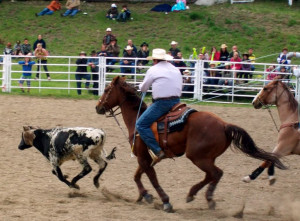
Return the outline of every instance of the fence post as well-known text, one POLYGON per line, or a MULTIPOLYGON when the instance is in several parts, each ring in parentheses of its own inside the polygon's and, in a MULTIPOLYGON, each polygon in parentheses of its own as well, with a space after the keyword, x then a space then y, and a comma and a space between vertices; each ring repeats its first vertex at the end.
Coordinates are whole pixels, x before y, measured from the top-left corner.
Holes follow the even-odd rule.
POLYGON ((70 94, 70 83, 71 85, 70 80, 71 80, 70 73, 71 69, 70 71, 71 58, 69 56, 68 61, 68 94, 70 94))
POLYGON ((106 77, 106 58, 104 57, 100 57, 99 64, 99 90, 98 95, 102 95, 104 91, 105 87, 106 77))
POLYGON ((3 73, 2 88, 2 92, 11 92, 11 55, 4 55, 3 66, 3 73))
POLYGON ((39 76, 39 80, 38 78, 39 82, 39 94, 41 91, 41 70, 42 68, 41 63, 41 59, 39 59, 38 62, 39 72, 38 70, 39 76))

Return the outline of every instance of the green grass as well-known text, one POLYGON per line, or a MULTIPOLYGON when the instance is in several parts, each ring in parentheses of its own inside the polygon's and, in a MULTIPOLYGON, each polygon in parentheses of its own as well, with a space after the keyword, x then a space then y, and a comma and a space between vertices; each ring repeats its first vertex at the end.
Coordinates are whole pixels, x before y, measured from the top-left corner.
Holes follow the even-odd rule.
MULTIPOLYGON (((49 2, 42 1, 32 2, 15 2, 5 1, 0 4, 0 18, 1 22, 0 29, 0 48, 4 48, 7 41, 14 44, 16 40, 23 40, 26 36, 32 45, 38 34, 42 34, 52 55, 76 55, 83 50, 87 52, 100 49, 103 36, 107 27, 111 27, 118 40, 118 44, 123 48, 130 37, 138 47, 144 40, 149 43, 151 49, 159 47, 169 50, 171 40, 179 41, 179 47, 187 59, 192 52, 192 48, 196 47, 198 52, 200 47, 205 46, 209 51, 212 46, 219 48, 221 44, 226 43, 230 49, 233 44, 237 44, 241 52, 247 51, 249 47, 253 47, 256 57, 280 52, 283 47, 288 47, 290 51, 300 51, 300 42, 298 36, 300 36, 300 3, 295 1, 293 6, 289 7, 285 1, 261 1, 248 4, 219 4, 209 7, 190 5, 191 9, 183 12, 166 14, 149 11, 156 3, 141 4, 143 3, 128 4, 132 12, 133 20, 124 24, 105 19, 105 13, 111 3, 88 3, 83 10, 88 12, 88 15, 79 14, 72 18, 62 18, 59 11, 51 16, 35 17, 34 13, 41 11, 49 2)), ((74 90, 69 95, 66 91, 42 90, 41 95, 34 88, 31 94, 38 94, 42 96, 60 96, 73 97, 77 96, 74 90)), ((259 60, 259 62, 276 62, 276 55, 259 60)), ((64 71, 65 67, 48 67, 52 71, 64 71)), ((53 78, 64 78, 66 75, 53 75, 53 78)), ((54 82, 43 82, 43 85, 50 85, 54 82)), ((82 96, 86 98, 95 98, 87 94, 82 96)), ((20 72, 12 77, 19 78, 20 72)), ((299 61, 293 59, 293 63, 299 63, 299 61)), ((32 82, 33 87, 38 82, 32 82)), ((64 83, 57 83, 58 87, 64 83)), ((13 93, 20 93, 15 89, 13 93)))

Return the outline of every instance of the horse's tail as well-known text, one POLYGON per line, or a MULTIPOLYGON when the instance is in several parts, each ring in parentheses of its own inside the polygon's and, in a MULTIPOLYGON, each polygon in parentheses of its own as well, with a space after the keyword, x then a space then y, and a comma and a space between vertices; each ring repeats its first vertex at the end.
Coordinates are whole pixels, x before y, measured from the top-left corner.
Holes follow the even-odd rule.
POLYGON ((255 143, 248 133, 242 128, 239 127, 231 124, 227 124, 225 127, 225 133, 228 140, 232 142, 234 147, 239 150, 246 154, 248 156, 261 160, 263 160, 271 162, 277 167, 280 169, 287 169, 287 168, 278 158, 275 154, 264 151, 264 150, 257 147, 255 143))

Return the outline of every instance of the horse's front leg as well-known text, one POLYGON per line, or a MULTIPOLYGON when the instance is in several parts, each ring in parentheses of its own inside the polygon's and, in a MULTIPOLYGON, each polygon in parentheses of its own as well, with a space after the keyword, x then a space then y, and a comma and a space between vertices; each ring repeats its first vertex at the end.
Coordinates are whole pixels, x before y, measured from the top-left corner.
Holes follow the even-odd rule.
POLYGON ((141 166, 138 166, 138 167, 134 176, 134 181, 136 182, 139 192, 139 199, 138 197, 137 202, 140 202, 143 198, 147 201, 145 202, 152 203, 153 201, 153 197, 150 193, 149 195, 147 191, 144 187, 143 183, 141 181, 141 177, 144 172, 144 171, 141 166))
POLYGON ((172 206, 169 202, 169 197, 164 191, 159 184, 158 181, 156 174, 156 173, 153 167, 147 167, 147 169, 145 169, 145 172, 147 175, 154 188, 155 188, 163 203, 163 210, 167 212, 172 212, 173 210, 172 206))

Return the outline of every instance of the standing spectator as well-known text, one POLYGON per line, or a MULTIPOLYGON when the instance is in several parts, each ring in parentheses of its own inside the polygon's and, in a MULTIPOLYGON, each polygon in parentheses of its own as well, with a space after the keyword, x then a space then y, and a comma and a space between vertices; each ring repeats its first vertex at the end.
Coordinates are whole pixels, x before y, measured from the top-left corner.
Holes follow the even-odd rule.
POLYGON ((234 55, 235 52, 237 52, 239 57, 241 57, 241 54, 238 50, 238 49, 237 45, 233 45, 232 48, 232 52, 229 53, 229 59, 231 59, 234 55))
POLYGON ((99 58, 97 57, 97 53, 94 49, 91 53, 91 57, 93 58, 89 58, 87 62, 88 62, 88 66, 92 67, 91 68, 92 75, 93 85, 93 93, 94 95, 98 95, 99 83, 99 58))
POLYGON ((21 46, 21 55, 26 55, 30 53, 31 53, 31 46, 28 42, 28 39, 26 38, 25 37, 24 42, 21 46))
POLYGON ((178 51, 177 56, 174 57, 175 61, 174 59, 174 66, 179 68, 180 71, 183 76, 183 72, 186 67, 187 67, 186 63, 181 59, 183 59, 182 54, 183 53, 179 52, 178 51))
MULTIPOLYGON (((280 53, 277 59, 277 62, 280 64, 287 64, 287 65, 291 64, 291 60, 290 59, 289 60, 287 56, 288 50, 287 48, 283 48, 282 51, 282 53, 280 53)), ((285 67, 287 71, 288 69, 289 71, 289 67, 285 67)))
POLYGON ((209 60, 212 61, 219 61, 220 57, 220 53, 214 45, 211 49, 211 54, 209 60))
POLYGON ((28 56, 27 55, 24 59, 24 61, 19 61, 18 64, 22 65, 22 68, 23 72, 21 77, 19 81, 19 85, 21 89, 22 92, 24 92, 23 84, 25 79, 26 79, 27 87, 27 92, 30 92, 30 81, 32 73, 31 74, 32 69, 32 65, 36 64, 35 63, 35 62, 30 60, 32 59, 28 56))
POLYGON ((112 5, 111 3, 111 8, 107 11, 106 18, 108 18, 114 20, 117 18, 119 13, 118 12, 117 6, 114 2, 112 5))
POLYGON ((227 46, 226 44, 222 44, 221 46, 220 53, 220 61, 226 62, 227 61, 228 61, 229 56, 229 52, 227 50, 227 46))
POLYGON ((14 51, 10 42, 9 41, 4 49, 3 54, 6 55, 14 55, 14 51))
MULTIPOLYGON (((132 47, 128 45, 127 46, 125 49, 125 53, 123 55, 124 58, 134 58, 136 57, 136 53, 134 52, 132 47)), ((126 59, 120 62, 122 63, 119 64, 129 66, 134 66, 135 64, 135 60, 133 59, 126 59)), ((128 72, 132 74, 134 73, 134 68, 122 67, 121 68, 121 73, 128 73, 128 72)))
POLYGON ((35 41, 33 45, 33 49, 34 51, 37 47, 37 44, 40 44, 38 43, 42 44, 42 48, 46 49, 46 43, 43 39, 42 35, 40 35, 42 34, 38 35, 38 37, 36 41, 35 41))
POLYGON ((267 80, 269 80, 265 83, 268 83, 276 78, 278 75, 275 71, 275 66, 273 65, 269 66, 265 71, 265 72, 267 75, 267 80))
POLYGON ((53 0, 49 5, 40 12, 39 13, 35 13, 36 17, 46 15, 51 15, 56 11, 60 10, 61 8, 61 2, 60 4, 59 0, 53 0))
MULTIPOLYGON (((148 50, 149 45, 145 42, 143 42, 140 46, 140 50, 138 51, 137 56, 138 58, 142 58, 146 59, 149 55, 149 48, 148 50)), ((147 60, 138 60, 138 66, 146 66, 144 65, 148 64, 149 61, 147 60)))
MULTIPOLYGON (((113 39, 115 40, 112 40, 110 44, 106 47, 107 53, 109 53, 111 57, 118 57, 120 53, 120 48, 117 44, 117 39, 113 39)), ((114 58, 106 60, 109 62, 106 64, 110 65, 114 65, 117 61, 117 59, 115 58, 114 58)), ((111 72, 113 69, 110 67, 108 67, 108 70, 106 71, 111 72)))
POLYGON ((173 41, 170 43, 171 47, 169 50, 171 52, 171 56, 175 57, 176 55, 177 57, 177 53, 180 52, 180 49, 177 48, 178 43, 175 41, 173 41))
POLYGON ((112 34, 112 30, 111 28, 107 28, 106 30, 106 34, 103 38, 103 39, 102 43, 106 46, 107 46, 112 42, 110 41, 116 40, 116 36, 112 34))
POLYGON ((48 81, 49 80, 51 80, 48 70, 47 65, 47 58, 48 54, 47 50, 43 48, 41 43, 39 43, 38 42, 37 47, 34 52, 34 54, 38 61, 36 77, 35 79, 38 79, 39 77, 39 73, 41 69, 41 67, 42 65, 44 70, 46 73, 48 81))
POLYGON ((87 73, 87 62, 86 53, 83 51, 81 51, 79 55, 81 57, 76 61, 77 67, 75 77, 77 81, 76 83, 77 85, 77 94, 80 95, 81 95, 81 84, 82 79, 86 79, 86 83, 85 85, 86 89, 89 89, 89 86, 91 78, 90 74, 87 73))
POLYGON ((80 0, 67 0, 66 5, 67 11, 66 9, 65 13, 62 13, 61 16, 64 17, 68 16, 69 15, 73 17, 74 16, 78 13, 80 4, 80 0))
MULTIPOLYGON (((202 73, 200 74, 204 77, 210 76, 209 75, 209 71, 207 70, 209 66, 209 63, 203 60, 209 60, 207 59, 206 59, 204 54, 200 53, 199 55, 199 59, 201 62, 202 60, 204 64, 203 65, 204 69, 202 73)), ((208 84, 210 83, 210 79, 206 78, 203 78, 203 82, 204 84, 208 84)))
MULTIPOLYGON (((252 64, 251 65, 251 71, 254 71, 255 69, 255 65, 254 65, 256 58, 256 57, 253 53, 253 48, 249 48, 248 52, 249 54, 249 60, 250 60, 252 64)), ((252 78, 253 74, 251 73, 249 74, 250 78, 252 78)))
MULTIPOLYGON (((251 64, 249 59, 249 55, 248 53, 244 53, 243 55, 243 59, 242 62, 246 62, 250 64, 242 64, 241 70, 246 71, 248 72, 243 72, 239 73, 239 77, 242 78, 243 78, 243 76, 244 74, 244 78, 248 79, 250 77, 248 77, 250 73, 251 69, 251 64)), ((245 81, 246 84, 249 81, 245 81)))
POLYGON ((20 55, 21 51, 21 44, 20 40, 17 40, 14 46, 14 54, 16 55, 20 55))
MULTIPOLYGON (((127 43, 127 47, 128 46, 132 47, 134 52, 135 52, 136 55, 137 53, 137 49, 135 45, 134 45, 132 40, 130 39, 128 39, 127 43)), ((124 48, 123 52, 124 54, 126 50, 124 48)))
MULTIPOLYGON (((237 63, 233 63, 231 66, 231 70, 233 70, 233 74, 234 78, 237 78, 237 72, 235 72, 241 70, 241 66, 242 68, 241 64, 237 63)), ((232 58, 229 60, 232 62, 241 62, 241 60, 239 56, 239 53, 236 51, 235 51, 232 58)))
POLYGON ((125 22, 131 18, 131 12, 127 7, 127 5, 123 5, 122 8, 121 13, 118 15, 117 20, 123 22, 125 22))

